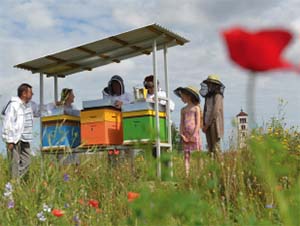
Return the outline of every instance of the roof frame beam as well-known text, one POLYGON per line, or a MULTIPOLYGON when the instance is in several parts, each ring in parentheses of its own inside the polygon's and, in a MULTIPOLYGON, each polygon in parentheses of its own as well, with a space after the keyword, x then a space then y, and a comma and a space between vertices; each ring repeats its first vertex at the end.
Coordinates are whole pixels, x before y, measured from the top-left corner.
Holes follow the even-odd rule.
MULTIPOLYGON (((60 76, 66 76, 70 74, 72 74, 76 72, 79 72, 77 71, 81 68, 77 68, 79 69, 75 69, 71 71, 66 72, 66 73, 63 72, 62 71, 60 76)), ((162 49, 164 47, 165 43, 166 45, 176 40, 173 39, 166 43, 164 42, 160 44, 157 45, 157 49, 162 49)), ((118 58, 123 58, 129 56, 134 55, 135 51, 133 51, 133 52, 118 56, 120 57, 118 58)), ((87 67, 91 67, 92 68, 98 65, 98 63, 94 63, 86 65, 87 67)), ((108 59, 104 61, 103 60, 102 65, 103 65, 107 64, 111 62, 111 59, 108 59)), ((142 50, 148 50, 152 49, 152 44, 151 42, 151 46, 147 46, 146 48, 142 48, 142 50)), ((49 75, 49 77, 52 76, 54 75, 49 75)))

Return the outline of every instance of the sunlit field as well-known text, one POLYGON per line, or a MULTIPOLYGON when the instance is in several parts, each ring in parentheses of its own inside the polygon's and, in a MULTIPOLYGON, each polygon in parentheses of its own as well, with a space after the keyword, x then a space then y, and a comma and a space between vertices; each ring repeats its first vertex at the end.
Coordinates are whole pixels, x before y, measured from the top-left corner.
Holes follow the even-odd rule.
POLYGON ((1 195, 0 210, 0 225, 142 225, 292 225, 299 225, 300 199, 299 159, 300 155, 300 134, 297 128, 285 128, 283 119, 273 119, 265 126, 254 131, 249 138, 248 146, 242 150, 229 150, 219 156, 211 157, 205 152, 193 153, 190 176, 186 178, 182 152, 175 150, 171 153, 164 154, 161 159, 162 171, 162 179, 157 179, 156 172, 157 160, 153 158, 151 149, 145 148, 133 157, 121 152, 109 153, 102 153, 80 154, 80 165, 73 164, 63 165, 58 163, 53 155, 38 156, 33 158, 29 174, 18 182, 9 180, 7 168, 7 160, 1 157, 0 186, 1 195), (173 166, 169 167, 172 159, 173 166))

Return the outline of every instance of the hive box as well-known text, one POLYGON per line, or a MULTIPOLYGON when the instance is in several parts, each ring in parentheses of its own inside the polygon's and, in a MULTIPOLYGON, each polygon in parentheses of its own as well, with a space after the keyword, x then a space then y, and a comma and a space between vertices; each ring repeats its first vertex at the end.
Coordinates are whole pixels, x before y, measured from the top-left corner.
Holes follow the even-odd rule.
POLYGON ((121 111, 117 109, 109 107, 101 107, 103 108, 86 109, 81 111, 81 138, 82 144, 86 146, 95 145, 119 145, 123 143, 123 132, 121 119, 121 111))
MULTIPOLYGON (((154 141, 156 138, 156 127, 154 106, 153 103, 143 102, 145 103, 135 103, 130 106, 128 105, 122 110, 123 124, 124 143, 129 143, 137 141, 154 141)), ((159 133, 161 142, 167 142, 168 138, 167 133, 166 118, 166 114, 164 111, 164 107, 160 106, 159 119, 160 129, 159 133)))
POLYGON ((75 116, 65 115, 57 115, 55 116, 47 116, 41 118, 42 124, 42 150, 57 149, 74 148, 80 145, 80 118, 75 116))

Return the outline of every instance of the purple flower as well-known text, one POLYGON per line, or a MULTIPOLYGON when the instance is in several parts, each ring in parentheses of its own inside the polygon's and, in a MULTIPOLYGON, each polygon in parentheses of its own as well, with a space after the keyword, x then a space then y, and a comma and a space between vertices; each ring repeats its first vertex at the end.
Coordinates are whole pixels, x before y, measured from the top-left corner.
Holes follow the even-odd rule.
POLYGON ((5 191, 8 192, 12 192, 13 190, 12 186, 10 182, 8 182, 5 186, 5 191))
POLYGON ((80 220, 78 215, 75 215, 73 218, 74 223, 75 221, 75 226, 79 226, 80 224, 80 220))
POLYGON ((42 210, 41 213, 40 211, 37 215, 37 219, 38 217, 39 221, 43 221, 43 222, 47 220, 47 219, 44 215, 42 210))
POLYGON ((64 181, 69 181, 70 177, 69 175, 65 173, 63 177, 64 179, 64 181))
POLYGON ((7 204, 7 208, 9 209, 14 208, 15 202, 14 204, 14 200, 10 199, 7 204))
POLYGON ((267 204, 265 207, 265 208, 270 209, 274 208, 274 205, 270 204, 267 204))

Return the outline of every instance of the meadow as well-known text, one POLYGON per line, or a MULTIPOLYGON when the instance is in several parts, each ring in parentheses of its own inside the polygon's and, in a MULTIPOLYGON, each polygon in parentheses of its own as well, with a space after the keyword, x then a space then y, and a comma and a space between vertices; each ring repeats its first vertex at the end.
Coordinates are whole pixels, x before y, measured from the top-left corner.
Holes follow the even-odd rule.
POLYGON ((162 176, 159 180, 156 175, 156 166, 159 161, 152 157, 151 148, 143 147, 143 151, 132 158, 127 157, 121 152, 80 154, 80 165, 62 165, 49 155, 33 157, 29 174, 19 181, 9 181, 7 161, 2 155, 0 159, 0 201, 0 226, 27 225, 164 225, 220 225, 224 226, 239 225, 300 225, 299 215, 300 211, 300 166, 299 162, 300 154, 300 133, 298 128, 286 128, 283 119, 272 118, 266 125, 253 131, 249 137, 248 144, 245 148, 228 150, 218 157, 213 158, 205 152, 193 153, 190 176, 186 178, 182 153, 178 150, 163 154, 161 158, 162 170, 162 176), (169 165, 170 159, 173 163, 172 171, 169 165))

